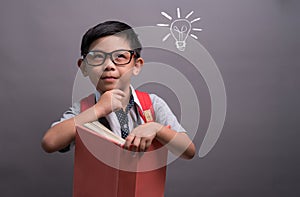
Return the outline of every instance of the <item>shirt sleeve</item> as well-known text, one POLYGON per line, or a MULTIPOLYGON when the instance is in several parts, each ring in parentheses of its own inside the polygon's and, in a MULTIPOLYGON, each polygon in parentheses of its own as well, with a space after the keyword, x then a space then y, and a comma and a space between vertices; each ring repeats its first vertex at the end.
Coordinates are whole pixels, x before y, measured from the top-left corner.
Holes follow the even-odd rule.
POLYGON ((74 117, 80 113, 80 104, 81 103, 77 102, 75 103, 74 103, 72 107, 70 107, 67 111, 63 113, 62 118, 61 116, 60 120, 56 121, 51 124, 51 128, 52 127, 57 124, 66 120, 74 117))
POLYGON ((172 129, 178 132, 186 132, 185 130, 178 121, 176 117, 171 110, 165 101, 161 98, 154 94, 150 94, 150 96, 153 106, 154 109, 156 122, 157 122, 165 126, 170 125, 172 129))
MULTIPOLYGON (((74 117, 80 113, 80 103, 74 103, 72 107, 70 107, 67 111, 63 113, 62 117, 57 121, 52 123, 51 126, 52 127, 59 123, 64 121, 66 120, 74 117)), ((70 144, 66 147, 60 150, 58 151, 62 153, 69 151, 71 147, 75 146, 74 145, 74 142, 70 142, 72 143, 70 144)))

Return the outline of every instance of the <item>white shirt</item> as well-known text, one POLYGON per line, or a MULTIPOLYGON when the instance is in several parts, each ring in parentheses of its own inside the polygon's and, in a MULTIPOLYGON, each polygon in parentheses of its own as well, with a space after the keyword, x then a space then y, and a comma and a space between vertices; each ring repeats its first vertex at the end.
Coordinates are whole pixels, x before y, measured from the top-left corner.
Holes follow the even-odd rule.
MULTIPOLYGON (((149 94, 151 99, 155 115, 155 122, 157 122, 165 126, 170 125, 172 129, 178 132, 185 132, 185 131, 178 121, 177 119, 170 109, 165 101, 156 95, 154 94, 149 94)), ((74 117, 80 113, 80 104, 81 103, 77 102, 65 112, 59 121, 53 123, 52 126, 53 126, 63 121, 74 117)), ((114 111, 106 116, 105 117, 109 123, 110 126, 112 131, 118 135, 121 136, 121 131, 120 124, 116 115, 114 111)), ((138 126, 138 119, 139 118, 142 124, 145 122, 139 117, 138 117, 133 106, 128 113, 128 121, 129 131, 131 131, 136 127, 138 126)), ((139 101, 135 91, 134 90, 132 86, 131 87, 132 93, 134 100, 135 104, 141 107, 140 101, 139 101)), ((97 90, 95 93, 96 102, 97 100, 97 103, 101 95, 97 90)))

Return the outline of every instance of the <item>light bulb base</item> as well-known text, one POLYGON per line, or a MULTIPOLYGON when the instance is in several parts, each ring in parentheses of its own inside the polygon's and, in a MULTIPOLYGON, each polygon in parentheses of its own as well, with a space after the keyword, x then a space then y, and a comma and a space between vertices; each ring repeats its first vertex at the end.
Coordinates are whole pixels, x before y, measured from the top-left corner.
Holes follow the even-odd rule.
POLYGON ((184 41, 176 41, 176 46, 178 50, 183 51, 184 51, 186 46, 186 42, 184 41))

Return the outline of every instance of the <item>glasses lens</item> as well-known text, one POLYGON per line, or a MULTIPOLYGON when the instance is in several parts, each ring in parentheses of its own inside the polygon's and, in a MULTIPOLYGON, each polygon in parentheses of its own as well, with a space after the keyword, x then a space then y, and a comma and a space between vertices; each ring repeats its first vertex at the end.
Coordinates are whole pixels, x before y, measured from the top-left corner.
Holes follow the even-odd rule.
POLYGON ((130 51, 122 50, 118 50, 120 51, 116 51, 112 53, 112 58, 115 64, 120 65, 124 64, 128 64, 130 62, 132 55, 130 51))
POLYGON ((99 65, 103 64, 103 63, 105 60, 105 54, 102 52, 96 52, 92 51, 88 53, 86 57, 86 59, 88 63, 88 64, 93 65, 99 65))

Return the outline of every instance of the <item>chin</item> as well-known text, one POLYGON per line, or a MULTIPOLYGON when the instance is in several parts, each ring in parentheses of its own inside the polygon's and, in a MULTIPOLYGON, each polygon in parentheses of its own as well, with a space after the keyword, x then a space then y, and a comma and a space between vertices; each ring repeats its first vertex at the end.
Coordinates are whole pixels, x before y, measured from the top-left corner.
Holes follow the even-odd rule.
POLYGON ((115 86, 104 86, 106 87, 101 86, 99 87, 98 85, 97 89, 100 93, 104 93, 104 92, 112 90, 118 88, 115 86))
POLYGON ((129 88, 130 85, 126 85, 122 84, 122 86, 119 82, 119 84, 104 84, 106 85, 99 83, 97 86, 97 90, 101 93, 103 93, 107 91, 115 89, 119 89, 123 91, 124 91, 128 90, 126 89, 129 88))

